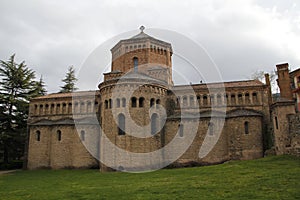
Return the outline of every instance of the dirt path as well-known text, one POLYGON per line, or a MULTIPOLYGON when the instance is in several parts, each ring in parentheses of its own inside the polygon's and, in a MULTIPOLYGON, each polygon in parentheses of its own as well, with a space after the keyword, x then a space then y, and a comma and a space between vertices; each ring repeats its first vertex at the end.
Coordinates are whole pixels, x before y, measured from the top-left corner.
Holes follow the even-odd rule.
POLYGON ((2 170, 4 171, 0 171, 0 175, 10 173, 17 171, 20 171, 18 170, 2 170))

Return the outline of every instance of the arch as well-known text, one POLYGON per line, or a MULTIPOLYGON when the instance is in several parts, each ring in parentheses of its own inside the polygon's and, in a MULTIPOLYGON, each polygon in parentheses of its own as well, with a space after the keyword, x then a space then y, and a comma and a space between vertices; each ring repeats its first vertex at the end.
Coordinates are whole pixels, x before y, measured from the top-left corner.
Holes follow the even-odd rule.
POLYGON ((126 107, 126 98, 122 98, 122 107, 126 107))
POLYGON ((235 103, 236 105, 235 94, 231 94, 231 105, 235 105, 235 103))
POLYGON ((187 106, 188 105, 187 100, 187 96, 183 96, 183 106, 187 106))
POLYGON ((156 107, 157 109, 160 104, 160 99, 157 99, 156 102, 156 107))
POLYGON ((119 108, 120 106, 120 99, 118 97, 116 100, 116 107, 119 108))
POLYGON ((85 111, 85 102, 80 102, 80 113, 86 112, 85 111))
POLYGON ((184 131, 183 133, 184 129, 184 125, 182 124, 177 125, 179 126, 179 137, 183 137, 184 135, 184 131))
POLYGON ((42 115, 43 113, 43 106, 44 105, 40 104, 39 109, 39 114, 42 115))
POLYGON ((155 100, 156 99, 152 98, 150 100, 150 107, 154 106, 155 104, 155 100))
POLYGON ((67 113, 67 104, 64 102, 62 105, 62 112, 63 114, 67 113))
POLYGON ((255 92, 252 93, 253 103, 258 103, 258 100, 257 93, 255 92))
POLYGON ((137 101, 136 97, 132 97, 131 100, 131 107, 137 107, 137 101))
POLYGON ((194 102, 195 104, 194 100, 194 96, 190 96, 190 101, 189 99, 190 103, 190 106, 194 106, 194 102))
POLYGON ((110 105, 108 105, 111 110, 113 102, 112 100, 113 99, 109 99, 108 104, 110 105))
POLYGON ((105 109, 108 109, 108 101, 106 99, 104 105, 105 105, 105 109))
POLYGON ((159 123, 158 120, 158 116, 155 112, 153 115, 152 113, 151 120, 151 134, 154 135, 156 134, 159 129, 158 128, 159 123))
POLYGON ((54 113, 55 105, 53 102, 50 107, 50 114, 53 114, 54 113))
POLYGON ((89 100, 87 103, 87 111, 88 113, 92 112, 92 104, 89 100))
POLYGON ((118 135, 125 135, 125 126, 126 126, 125 122, 125 118, 124 114, 120 113, 118 116, 118 135))
POLYGON ((250 104, 250 95, 247 91, 245 94, 245 102, 246 104, 250 104))
POLYGON ((242 93, 239 93, 238 96, 238 104, 243 104, 243 97, 242 93))
POLYGON ((71 114, 72 112, 72 103, 68 103, 68 114, 71 114))
POLYGON ((180 106, 180 102, 181 102, 180 96, 179 95, 176 99, 176 104, 178 108, 180 106))
POLYGON ((275 126, 277 130, 278 128, 278 119, 275 115, 275 126))
POLYGON ((49 104, 46 104, 45 107, 45 114, 47 115, 49 112, 49 104))
POLYGON ((222 98, 221 94, 217 94, 217 105, 221 105, 222 103, 222 98))
POLYGON ((60 130, 57 130, 57 140, 60 141, 61 141, 62 137, 61 132, 60 130))
POLYGON ((41 133, 38 129, 36 132, 36 141, 40 141, 41 133))
POLYGON ((203 95, 203 105, 206 105, 204 106, 208 105, 208 100, 207 95, 203 95))
POLYGON ((135 57, 133 59, 134 68, 134 72, 138 72, 138 59, 139 58, 135 57))
POLYGON ((144 107, 144 100, 146 100, 142 97, 140 97, 139 100, 139 107, 144 107))
POLYGON ((82 130, 81 129, 80 136, 81 141, 85 141, 85 132, 86 131, 82 130))
POLYGON ((244 123, 244 132, 245 134, 249 134, 249 123, 250 122, 246 121, 244 123))
POLYGON ((211 94, 210 97, 210 104, 213 105, 216 103, 214 101, 215 97, 214 99, 214 94, 211 94))
POLYGON ((60 103, 56 104, 56 114, 59 114, 60 112, 60 103))

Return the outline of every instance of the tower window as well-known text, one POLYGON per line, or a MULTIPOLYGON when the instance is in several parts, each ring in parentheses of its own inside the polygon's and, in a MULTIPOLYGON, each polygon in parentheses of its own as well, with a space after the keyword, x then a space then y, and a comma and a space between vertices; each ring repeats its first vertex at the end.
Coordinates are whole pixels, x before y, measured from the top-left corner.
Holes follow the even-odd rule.
POLYGON ((39 130, 37 130, 36 133, 36 141, 40 141, 40 136, 41 134, 39 130))
POLYGON ((83 141, 85 141, 85 131, 83 129, 80 133, 80 139, 83 141))
POLYGON ((154 106, 155 102, 155 99, 153 98, 151 98, 150 103, 150 107, 154 106))
POLYGON ((137 72, 138 70, 138 58, 136 57, 133 58, 134 68, 134 72, 137 72))
POLYGON ((131 100, 132 107, 137 107, 137 101, 136 97, 132 97, 131 100))
POLYGON ((124 98, 122 98, 122 107, 126 107, 126 99, 124 98))
POLYGON ((144 99, 145 98, 141 97, 139 99, 139 107, 144 107, 144 99))
POLYGON ((244 124, 244 128, 245 134, 249 134, 249 123, 247 120, 244 124))
POLYGON ((57 130, 57 140, 60 141, 61 141, 61 131, 59 130, 57 130))
POLYGON ((184 127, 184 125, 183 124, 179 124, 179 137, 183 137, 184 135, 184 131, 183 133, 184 127))
POLYGON ((275 118, 275 126, 277 130, 278 128, 278 120, 276 116, 275 118))
POLYGON ((154 135, 157 133, 158 129, 158 116, 155 112, 151 117, 151 134, 154 135))
POLYGON ((116 107, 119 108, 120 106, 120 100, 121 99, 117 98, 116 103, 116 107))
POLYGON ((125 117, 122 113, 118 115, 118 135, 125 135, 125 117))

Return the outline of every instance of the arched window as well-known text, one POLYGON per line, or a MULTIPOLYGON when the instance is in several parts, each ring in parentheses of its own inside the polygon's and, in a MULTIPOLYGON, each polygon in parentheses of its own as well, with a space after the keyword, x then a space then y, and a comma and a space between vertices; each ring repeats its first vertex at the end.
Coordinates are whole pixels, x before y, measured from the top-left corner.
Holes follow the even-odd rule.
POLYGON ((232 94, 231 97, 231 105, 235 105, 236 103, 235 94, 232 94))
MULTIPOLYGON (((68 104, 64 103, 62 105, 62 112, 64 115, 67 111, 66 108, 67 106, 66 105, 68 104)), ((46 104, 46 106, 47 106, 47 105, 46 104)))
POLYGON ((244 123, 244 130, 245 134, 249 134, 249 122, 247 121, 245 122, 244 123))
POLYGON ((155 102, 155 99, 153 98, 151 98, 150 103, 150 107, 154 106, 155 102))
POLYGON ((125 118, 124 113, 123 115, 122 113, 118 115, 118 135, 125 135, 125 118))
POLYGON ((68 114, 72 113, 72 103, 68 103, 68 114))
POLYGON ((248 104, 250 103, 250 97, 249 93, 246 93, 245 96, 245 103, 248 104))
POLYGON ((158 116, 155 112, 153 115, 152 113, 151 120, 151 134, 154 135, 157 133, 158 129, 158 124, 159 126, 158 120, 158 116))
POLYGON ((145 98, 141 97, 139 99, 139 107, 144 107, 144 99, 145 98))
POLYGON ((204 106, 208 105, 208 99, 206 95, 204 95, 203 98, 203 104, 204 106))
POLYGON ((88 101, 87 104, 87 111, 88 113, 92 112, 92 105, 90 101, 88 101))
POLYGON ((122 98, 122 107, 126 107, 126 99, 124 98, 122 98))
POLYGON ((218 94, 217 97, 217 105, 221 105, 222 103, 222 98, 221 94, 218 94))
POLYGON ((80 139, 83 141, 85 141, 85 131, 83 130, 81 130, 80 135, 80 139))
POLYGON ((211 122, 210 121, 208 127, 209 131, 209 135, 212 136, 214 135, 214 124, 211 122))
POLYGON ((60 112, 60 104, 58 104, 60 103, 56 104, 56 114, 59 114, 60 112))
POLYGON ((179 137, 183 137, 184 135, 184 131, 183 133, 184 129, 184 125, 183 124, 179 124, 179 137))
POLYGON ((41 134, 39 130, 37 130, 36 133, 36 141, 40 141, 40 138, 41 134))
POLYGON ((156 108, 157 106, 157 109, 160 104, 160 99, 157 99, 156 102, 156 108))
POLYGON ((59 130, 57 130, 57 140, 60 141, 61 141, 61 131, 59 130))
POLYGON ((109 107, 111 110, 113 102, 112 99, 109 99, 109 107))
POLYGON ((211 94, 210 97, 210 104, 212 105, 216 104, 214 102, 214 94, 211 94))
POLYGON ((183 106, 187 106, 188 105, 187 101, 187 97, 185 96, 183 96, 183 106))
POLYGON ((109 101, 105 100, 105 109, 108 109, 108 102, 109 101))
POLYGON ((243 100, 241 92, 239 95, 238 93, 238 102, 239 104, 243 104, 243 100))
POLYGON ((116 100, 116 107, 119 108, 120 106, 120 99, 118 97, 116 100))
POLYGON ((80 105, 80 113, 86 112, 85 111, 85 102, 81 102, 80 105))
POLYGON ((131 100, 131 107, 137 107, 137 101, 136 97, 132 97, 131 100))
POLYGON ((275 118, 275 126, 277 130, 278 128, 278 120, 276 116, 275 118))
POLYGON ((258 102, 257 93, 255 92, 252 93, 253 102, 256 103, 258 102))
POLYGON ((194 106, 194 97, 192 96, 190 96, 190 106, 194 106))
POLYGON ((133 58, 134 68, 134 72, 137 72, 138 70, 138 58, 136 57, 133 58))

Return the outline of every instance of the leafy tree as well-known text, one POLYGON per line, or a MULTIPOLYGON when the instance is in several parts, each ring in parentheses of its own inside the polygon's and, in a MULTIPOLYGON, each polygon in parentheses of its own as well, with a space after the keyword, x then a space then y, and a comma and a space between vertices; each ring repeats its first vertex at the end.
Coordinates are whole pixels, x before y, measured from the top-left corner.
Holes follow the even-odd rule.
MULTIPOLYGON (((257 70, 259 71, 255 71, 251 76, 252 79, 258 80, 265 83, 265 74, 269 72, 266 72, 262 70, 257 70)), ((276 92, 277 87, 276 80, 276 75, 275 71, 271 71, 269 74, 271 87, 273 93, 276 92)))
POLYGON ((15 62, 15 55, 12 55, 8 61, 0 60, 0 112, 1 110, 0 119, 0 143, 1 145, 0 150, 3 151, 3 158, 4 164, 8 164, 12 160, 19 159, 23 156, 24 152, 24 147, 26 135, 27 126, 27 122, 29 103, 30 98, 37 95, 37 82, 33 79, 35 79, 35 72, 27 67, 24 61, 19 64, 15 62))
POLYGON ((77 78, 75 76, 75 70, 73 66, 69 66, 71 67, 68 67, 68 70, 64 79, 62 80, 65 84, 66 85, 62 86, 60 92, 63 93, 72 92, 78 89, 78 88, 75 87, 75 82, 76 84, 77 78))

